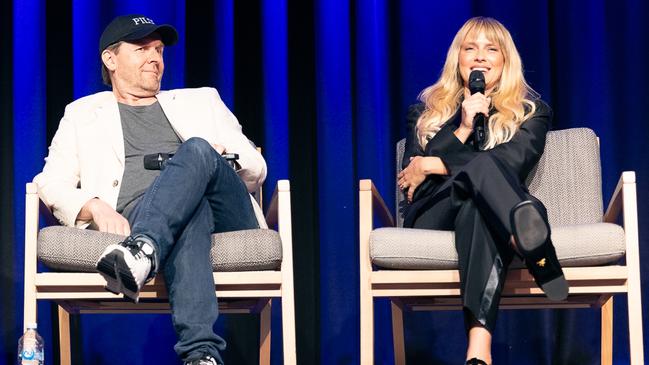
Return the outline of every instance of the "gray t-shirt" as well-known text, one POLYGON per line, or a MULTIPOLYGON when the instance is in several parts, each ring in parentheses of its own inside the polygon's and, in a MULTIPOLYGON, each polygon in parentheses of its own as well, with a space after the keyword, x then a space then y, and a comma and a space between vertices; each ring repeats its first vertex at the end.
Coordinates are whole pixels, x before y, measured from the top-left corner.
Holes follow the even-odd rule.
POLYGON ((162 153, 175 153, 181 143, 180 139, 172 128, 158 101, 148 106, 134 106, 118 103, 124 140, 125 154, 125 168, 117 204, 117 211, 127 218, 146 190, 153 182, 160 172, 159 170, 148 170, 144 169, 143 159, 145 154, 162 153))

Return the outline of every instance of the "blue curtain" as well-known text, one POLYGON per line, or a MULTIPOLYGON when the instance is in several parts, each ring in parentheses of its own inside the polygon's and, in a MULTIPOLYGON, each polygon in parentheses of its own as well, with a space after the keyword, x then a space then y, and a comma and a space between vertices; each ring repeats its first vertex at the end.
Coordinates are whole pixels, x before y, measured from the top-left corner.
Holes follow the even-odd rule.
MULTIPOLYGON (((609 198, 622 171, 633 170, 637 172, 641 247, 641 262, 649 262, 648 204, 649 152, 644 143, 649 137, 649 122, 644 109, 649 103, 649 33, 643 25, 649 6, 641 0, 603 1, 521 1, 321 0, 312 3, 295 0, 214 1, 147 0, 136 2, 121 0, 95 2, 68 0, 53 5, 41 0, 6 0, 0 7, 0 59, 1 172, 3 185, 0 243, 0 312, 5 320, 0 324, 1 365, 13 363, 22 320, 24 184, 41 170, 48 143, 67 102, 106 89, 101 83, 97 45, 102 28, 116 15, 141 12, 161 23, 172 23, 180 32, 180 43, 165 50, 166 70, 162 88, 216 86, 227 105, 237 113, 247 135, 262 147, 270 169, 265 191, 268 198, 277 179, 292 179, 299 363, 359 364, 359 315, 357 195, 359 179, 371 178, 390 207, 394 208, 394 145, 405 134, 404 113, 420 91, 437 80, 453 35, 468 18, 479 15, 496 17, 510 30, 523 60, 527 80, 555 110, 554 128, 590 127, 600 136, 604 195, 609 198), (59 57, 69 57, 70 63, 55 67, 59 57)), ((598 363, 599 348, 599 311, 585 310, 502 311, 494 337, 494 358, 498 364, 565 364, 598 363)), ((169 316, 87 315, 80 318, 79 358, 84 363, 177 364, 172 347, 175 339, 169 316)), ((465 341, 460 312, 409 313, 405 319, 408 363, 459 364, 464 357, 465 341)), ((226 357, 233 363, 255 363, 255 325, 224 315, 217 326, 230 342, 226 357)), ((387 301, 376 301, 376 364, 392 364, 390 311, 387 301)), ((622 298, 615 303, 615 364, 628 364, 626 301, 622 298)), ((48 342, 47 357, 54 360, 50 305, 39 305, 39 327, 48 342)), ((273 364, 281 363, 280 316, 274 309, 273 364)), ((649 271, 643 264, 642 281, 649 281, 649 271)))

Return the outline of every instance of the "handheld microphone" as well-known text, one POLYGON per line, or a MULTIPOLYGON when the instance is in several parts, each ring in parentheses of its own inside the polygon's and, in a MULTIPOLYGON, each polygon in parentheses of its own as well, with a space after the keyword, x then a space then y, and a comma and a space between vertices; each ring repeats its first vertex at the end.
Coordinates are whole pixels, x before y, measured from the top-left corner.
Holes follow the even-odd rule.
MULTIPOLYGON (((474 147, 476 150, 480 150, 484 143, 485 139, 485 116, 482 112, 475 115, 473 123, 474 127, 474 147)), ((484 75, 481 71, 475 70, 470 73, 469 80, 469 88, 471 95, 479 92, 484 94, 486 85, 484 75)))

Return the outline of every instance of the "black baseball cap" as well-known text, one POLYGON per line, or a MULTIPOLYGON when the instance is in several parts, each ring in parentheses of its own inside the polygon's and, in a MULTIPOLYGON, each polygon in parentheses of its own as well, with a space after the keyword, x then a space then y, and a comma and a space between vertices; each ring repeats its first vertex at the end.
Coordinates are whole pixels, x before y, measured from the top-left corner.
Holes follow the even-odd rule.
POLYGON ((166 24, 160 25, 156 25, 152 19, 142 15, 132 14, 128 15, 119 16, 114 19, 107 25, 102 34, 99 43, 99 53, 103 52, 107 47, 121 41, 132 41, 144 38, 155 32, 159 34, 165 46, 171 46, 178 42, 178 34, 176 30, 173 26, 166 24))

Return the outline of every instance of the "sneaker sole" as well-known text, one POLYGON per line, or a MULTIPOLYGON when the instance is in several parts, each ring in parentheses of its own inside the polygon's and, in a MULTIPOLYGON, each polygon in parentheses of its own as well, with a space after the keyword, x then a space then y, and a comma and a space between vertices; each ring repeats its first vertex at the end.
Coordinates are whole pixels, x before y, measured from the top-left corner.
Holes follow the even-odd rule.
POLYGON ((102 256, 97 265, 97 271, 103 276, 107 283, 105 288, 110 291, 116 294, 122 294, 135 302, 138 302, 139 296, 139 290, 136 282, 131 272, 124 259, 124 253, 119 249, 115 249, 103 257, 102 256))

